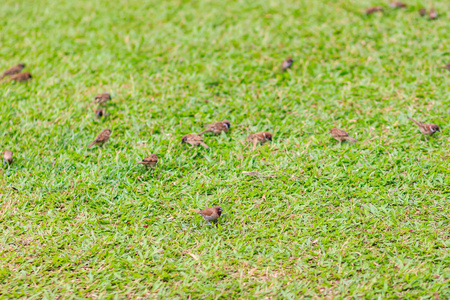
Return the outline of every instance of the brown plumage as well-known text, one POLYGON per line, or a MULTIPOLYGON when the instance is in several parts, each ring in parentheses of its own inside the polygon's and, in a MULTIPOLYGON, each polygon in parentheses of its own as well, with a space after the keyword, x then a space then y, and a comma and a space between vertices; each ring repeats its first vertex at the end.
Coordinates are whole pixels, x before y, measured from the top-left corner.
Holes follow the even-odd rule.
POLYGON ((205 144, 203 139, 202 137, 198 135, 193 133, 194 134, 188 134, 182 137, 182 139, 181 144, 186 143, 192 145, 188 148, 192 148, 195 146, 200 145, 207 149, 211 148, 205 144))
POLYGON ((203 210, 191 209, 191 211, 193 211, 201 215, 204 219, 208 221, 208 224, 210 224, 210 221, 215 221, 220 217, 222 212, 223 212, 222 208, 219 206, 214 206, 216 207, 207 208, 203 210))
POLYGON ((108 93, 101 93, 103 94, 99 94, 95 97, 94 102, 97 103, 101 104, 105 104, 109 101, 111 100, 111 95, 108 93))
POLYGON ((398 1, 394 1, 390 3, 389 2, 389 6, 393 8, 406 8, 407 5, 405 3, 398 1))
POLYGON ((96 143, 97 144, 101 146, 109 140, 111 134, 111 130, 109 129, 105 129, 96 137, 92 143, 87 146, 89 148, 93 147, 96 143))
POLYGON ((12 151, 8 150, 5 150, 3 154, 4 159, 10 164, 12 164, 13 160, 13 155, 12 151))
POLYGON ((450 72, 450 63, 449 63, 443 68, 449 70, 450 72))
POLYGON ((253 145, 252 150, 255 150, 257 144, 259 143, 262 145, 268 141, 272 141, 272 134, 268 132, 260 132, 258 133, 251 134, 247 137, 246 141, 251 142, 253 145))
POLYGON ((29 80, 33 77, 32 76, 29 72, 25 72, 23 73, 19 73, 11 76, 10 79, 11 81, 22 82, 29 80))
POLYGON ((371 7, 367 9, 366 9, 365 13, 368 15, 370 15, 377 12, 383 12, 383 8, 378 6, 376 7, 371 7))
POLYGON ((285 71, 291 68, 293 64, 294 60, 290 57, 289 57, 284 61, 283 62, 281 67, 282 71, 285 71))
POLYGON ((356 142, 357 140, 349 136, 347 132, 343 130, 335 128, 332 128, 330 132, 333 138, 342 143, 342 142, 346 140, 350 142, 356 142))
POLYGON ((438 18, 438 15, 435 9, 433 7, 431 10, 430 8, 429 15, 428 13, 429 18, 433 20, 438 18))
POLYGON ((221 134, 222 132, 226 132, 230 129, 231 125, 230 121, 226 120, 221 121, 205 125, 206 128, 207 129, 198 134, 201 135, 202 135, 208 132, 210 132, 214 134, 221 134))
POLYGON ((25 64, 21 63, 15 66, 11 67, 5 71, 3 73, 0 77, 0 79, 3 79, 4 77, 14 75, 19 73, 25 68, 25 64))
POLYGON ((157 154, 151 154, 150 156, 146 157, 140 162, 137 164, 142 164, 147 167, 155 168, 157 164, 158 160, 158 158, 157 154))
POLYGON ((96 117, 99 119, 105 116, 106 116, 106 112, 105 109, 101 108, 97 108, 99 109, 96 109, 95 114, 96 112, 96 117))
POLYGON ((424 16, 428 13, 427 12, 425 8, 421 8, 419 11, 419 15, 423 17, 424 16))
POLYGON ((418 126, 421 133, 427 136, 427 135, 432 136, 435 132, 440 131, 440 129, 438 125, 431 123, 425 123, 418 121, 415 120, 409 117, 407 118, 412 121, 418 126))

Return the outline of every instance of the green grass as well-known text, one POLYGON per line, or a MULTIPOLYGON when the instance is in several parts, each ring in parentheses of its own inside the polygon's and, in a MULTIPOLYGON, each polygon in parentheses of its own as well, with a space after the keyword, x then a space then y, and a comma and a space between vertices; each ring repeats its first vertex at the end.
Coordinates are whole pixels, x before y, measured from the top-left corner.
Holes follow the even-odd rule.
POLYGON ((56 299, 113 298, 203 298, 207 299, 254 298, 410 298, 433 299, 435 292, 443 299, 450 298, 449 216, 450 180, 449 129, 450 73, 439 69, 450 61, 448 1, 433 1, 441 17, 434 21, 419 17, 417 11, 425 2, 411 0, 406 10, 391 10, 384 1, 260 1, 123 1, 4 0, 0 5, 0 69, 24 62, 35 78, 26 84, 0 82, 0 149, 12 149, 16 161, 10 166, 2 162, 0 176, 0 298, 56 299), (205 137, 210 150, 199 147, 189 151, 181 142, 182 135, 200 131, 204 124, 227 118, 234 124, 227 135, 205 137), (201 217, 187 210, 220 204, 225 211, 217 226, 206 226, 201 217), (99 92, 111 92, 113 97, 106 120, 96 120, 90 103, 99 92), (440 124, 441 132, 427 142, 406 116, 440 124), (249 133, 268 130, 274 134, 274 141, 253 151, 243 141, 249 133), (334 126, 345 129, 360 142, 338 145, 327 132, 334 126), (105 127, 113 129, 111 140, 102 148, 85 148, 105 127), (147 171, 135 163, 152 152, 160 156, 158 169, 147 171), (382 4, 387 12, 368 17, 361 13, 366 7, 382 4), (278 66, 290 54, 295 60, 293 69, 282 75, 278 66), (254 177, 243 174, 252 171, 266 176, 254 177))

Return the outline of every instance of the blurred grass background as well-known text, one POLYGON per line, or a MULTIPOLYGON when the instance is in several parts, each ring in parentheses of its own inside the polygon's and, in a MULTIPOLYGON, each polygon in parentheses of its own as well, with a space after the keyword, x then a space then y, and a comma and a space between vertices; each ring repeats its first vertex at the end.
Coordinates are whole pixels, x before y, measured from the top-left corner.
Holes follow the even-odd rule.
POLYGON ((0 296, 5 298, 226 298, 413 298, 450 297, 448 285, 450 269, 448 233, 449 218, 448 109, 450 103, 449 72, 440 68, 450 61, 448 2, 433 1, 440 18, 433 21, 419 17, 418 10, 429 3, 408 0, 406 10, 394 10, 381 1, 133 1, 3 1, 0 5, 0 66, 2 70, 23 61, 34 80, 24 84, 0 82, 0 149, 12 149, 16 161, 10 166, 3 162, 0 175, 0 296), (212 150, 198 148, 189 152, 180 142, 183 134, 201 131, 203 124, 225 119, 232 121, 232 130, 226 135, 204 138, 212 150), (220 204, 225 210, 218 227, 205 226, 202 218, 186 210, 220 204), (243 141, 248 134, 266 130, 274 133, 274 142, 252 151, 243 141), (96 120, 91 103, 96 94, 109 91, 112 95, 106 119, 96 120), (427 142, 406 116, 441 125, 441 132, 427 142), (343 128, 360 141, 353 145, 339 145, 327 134, 332 127, 343 128), (86 145, 104 128, 112 128, 112 138, 104 148, 86 149, 86 145), (148 171, 134 164, 152 152, 160 156, 158 169, 148 171), (291 54, 295 61, 291 71, 279 73, 280 63, 291 54), (384 5, 385 13, 367 16, 362 13, 372 5, 384 5), (245 176, 246 170, 262 173, 262 177, 245 176))

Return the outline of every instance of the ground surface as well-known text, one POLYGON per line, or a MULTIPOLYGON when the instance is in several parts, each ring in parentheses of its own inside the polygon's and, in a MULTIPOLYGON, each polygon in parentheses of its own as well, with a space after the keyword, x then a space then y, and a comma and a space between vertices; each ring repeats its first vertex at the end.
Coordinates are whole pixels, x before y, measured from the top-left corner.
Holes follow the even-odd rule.
POLYGON ((392 10, 382 1, 272 1, 22 1, 4 0, 0 5, 0 64, 1 70, 22 61, 35 78, 26 84, 0 83, 0 149, 12 149, 16 160, 10 167, 2 162, 0 177, 0 297, 62 298, 257 298, 344 297, 387 298, 404 297, 417 298, 450 297, 449 215, 450 73, 439 68, 450 61, 448 2, 434 1, 441 18, 431 21, 418 16, 421 1, 410 1, 407 10, 392 10), (226 118, 233 122, 231 133, 205 139, 211 150, 199 148, 190 151, 179 142, 183 134, 200 131, 205 123, 226 118), (107 120, 95 120, 91 103, 95 94, 107 91, 113 95, 107 120), (205 225, 201 217, 187 210, 220 204, 225 211, 217 227, 205 225), (274 133, 274 142, 253 150, 241 143, 249 133, 266 130, 274 133), (440 124, 442 132, 427 142, 406 116, 440 124), (360 142, 338 145, 327 133, 333 126, 344 128, 360 142), (112 128, 112 138, 106 147, 87 149, 86 145, 104 128, 112 128), (154 151, 160 158, 158 169, 147 171, 135 163, 154 151), (281 75, 278 66, 289 54, 295 58, 294 69, 281 75), (386 13, 365 17, 361 12, 370 5, 385 5, 386 13), (254 177, 242 173, 250 171, 263 175, 254 177))

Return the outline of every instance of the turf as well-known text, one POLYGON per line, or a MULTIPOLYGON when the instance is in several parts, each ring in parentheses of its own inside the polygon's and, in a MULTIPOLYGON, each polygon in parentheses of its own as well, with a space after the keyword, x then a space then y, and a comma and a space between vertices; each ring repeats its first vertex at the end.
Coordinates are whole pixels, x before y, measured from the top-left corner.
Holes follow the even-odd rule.
POLYGON ((2 162, 0 174, 0 298, 56 299, 117 298, 297 299, 302 298, 401 298, 444 299, 450 297, 449 216, 449 137, 450 73, 440 68, 450 61, 448 2, 433 1, 441 17, 433 21, 419 17, 417 10, 427 3, 411 0, 406 10, 391 10, 384 1, 329 0, 245 1, 109 1, 3 0, 0 6, 0 69, 24 62, 34 78, 29 83, 0 82, 0 148, 14 151, 15 162, 10 166, 2 162), (204 138, 211 149, 189 149, 180 143, 182 135, 201 131, 204 124, 223 119, 231 120, 232 130, 226 134, 204 138), (187 209, 219 205, 225 210, 217 226, 207 226, 201 217, 187 209), (107 119, 96 120, 91 103, 97 93, 112 93, 107 119), (247 134, 265 130, 274 133, 274 141, 252 151, 244 141, 247 134), (407 116, 441 125, 441 132, 426 141, 407 116), (359 142, 339 145, 328 133, 332 127, 344 128, 359 142), (105 127, 113 129, 111 140, 103 147, 85 148, 105 127), (154 152, 160 157, 157 169, 150 171, 135 163, 154 152), (279 72, 280 63, 291 54, 295 60, 293 68, 284 74, 279 72), (385 5, 385 13, 365 16, 363 10, 371 5, 385 5))

